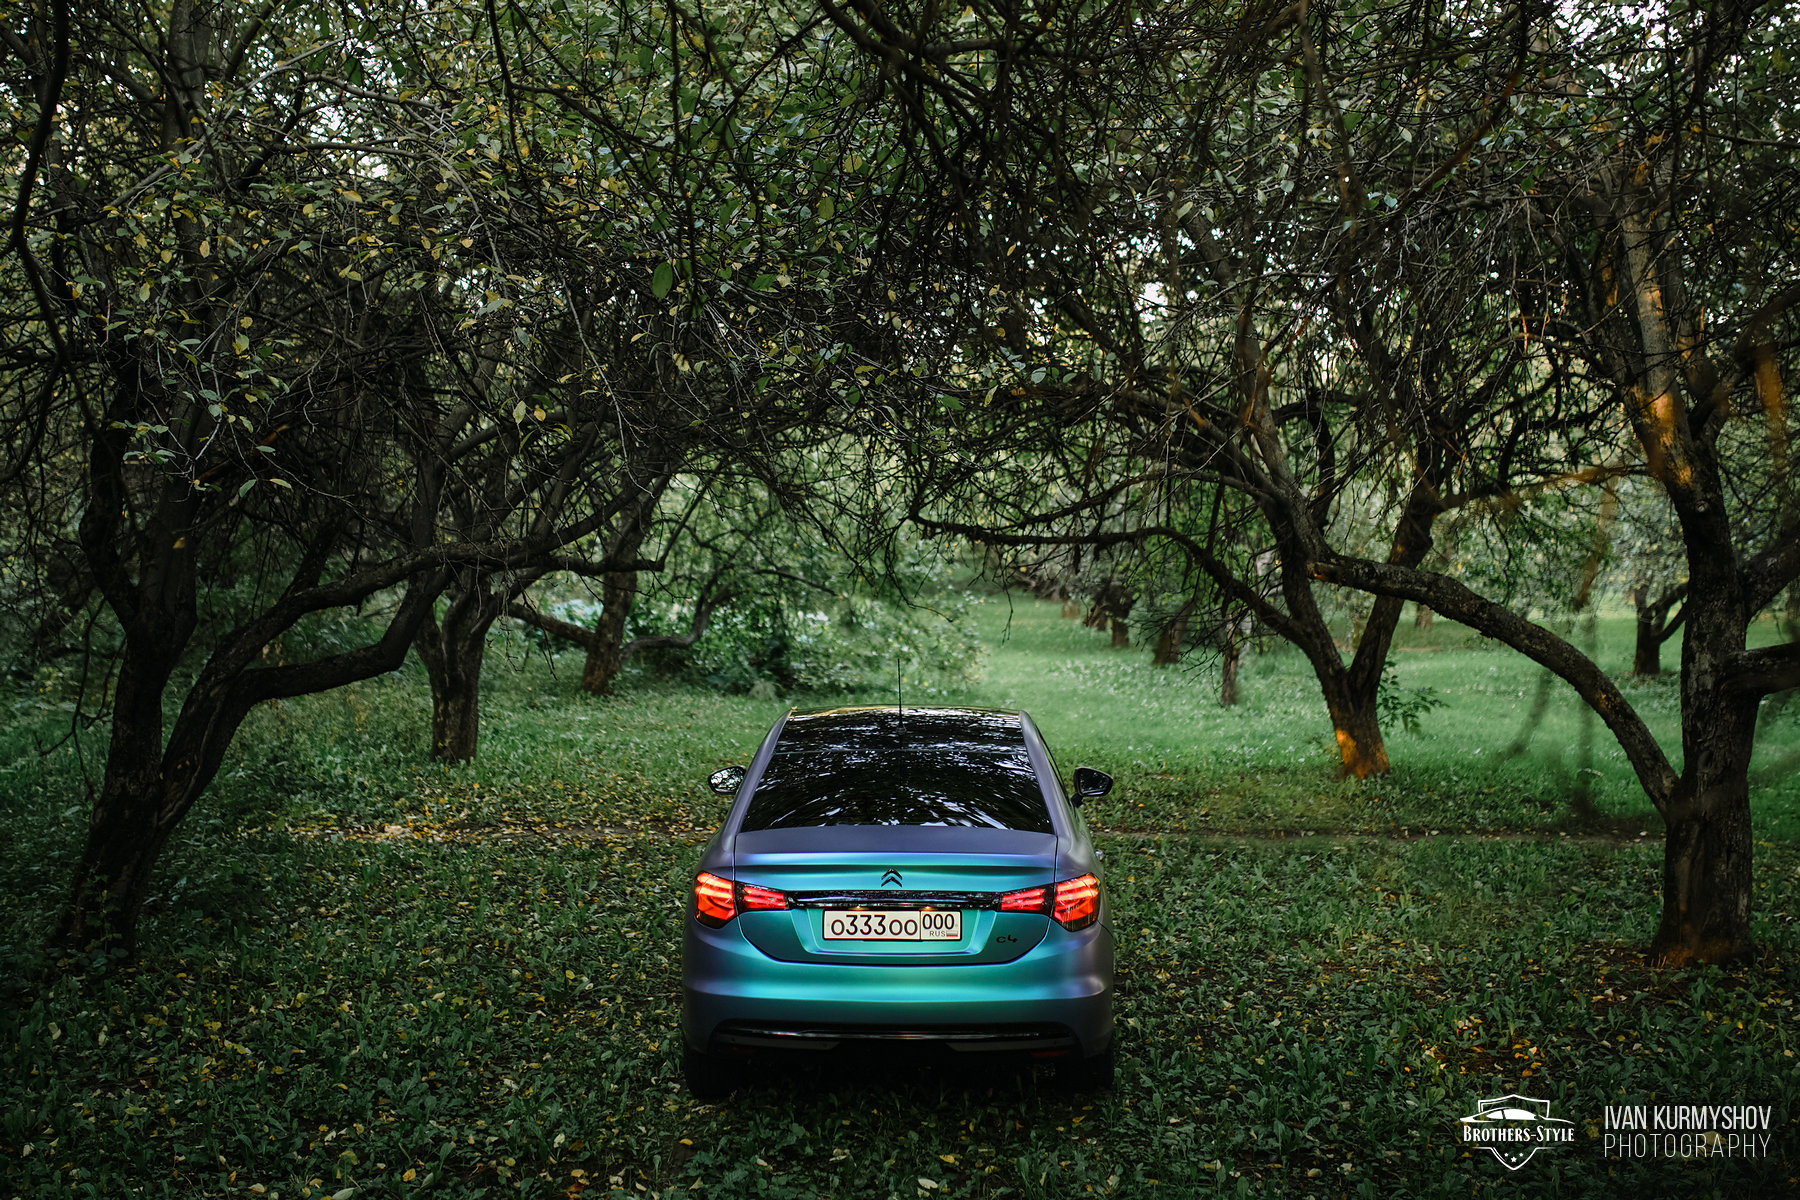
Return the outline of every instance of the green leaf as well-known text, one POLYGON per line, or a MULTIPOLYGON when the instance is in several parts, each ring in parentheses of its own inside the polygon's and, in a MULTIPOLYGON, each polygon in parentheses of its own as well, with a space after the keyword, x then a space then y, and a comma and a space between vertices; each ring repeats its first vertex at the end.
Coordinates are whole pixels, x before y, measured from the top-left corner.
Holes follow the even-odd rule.
POLYGON ((249 492, 255 485, 258 481, 254 478, 246 480, 239 488, 237 494, 238 498, 241 498, 249 492))
POLYGON ((664 262, 658 265, 654 271, 651 283, 651 289, 654 297, 660 300, 666 296, 672 288, 674 280, 674 269, 671 263, 664 262))
POLYGON ((775 283, 776 277, 774 274, 765 273, 756 277, 751 286, 753 290, 766 290, 775 283))
POLYGON ((817 210, 820 220, 825 221, 831 220, 835 213, 835 204, 833 198, 828 195, 821 200, 817 210))

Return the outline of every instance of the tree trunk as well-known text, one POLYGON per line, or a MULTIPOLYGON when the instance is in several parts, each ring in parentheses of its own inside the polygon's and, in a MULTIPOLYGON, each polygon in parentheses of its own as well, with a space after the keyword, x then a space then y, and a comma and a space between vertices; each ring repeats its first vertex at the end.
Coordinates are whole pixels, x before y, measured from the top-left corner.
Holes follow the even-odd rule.
POLYGON ((432 756, 447 762, 471 762, 477 754, 480 731, 480 677, 485 654, 485 639, 478 638, 464 642, 459 649, 447 648, 442 691, 434 690, 434 705, 432 729, 432 756))
POLYGON ((1380 729, 1378 709, 1373 692, 1364 695, 1349 686, 1349 680, 1345 679, 1335 689, 1327 684, 1326 701, 1340 755, 1342 773, 1359 779, 1389 772, 1389 761, 1380 729))
POLYGON ((589 648, 580 683, 581 690, 596 695, 610 695, 616 678, 624 663, 624 635, 628 618, 634 604, 638 583, 637 572, 611 572, 604 577, 602 591, 602 610, 596 622, 593 642, 589 648))
POLYGON ((1389 761, 1380 725, 1378 697, 1380 685, 1404 605, 1397 597, 1377 596, 1362 617, 1355 655, 1349 666, 1336 672, 1336 683, 1321 679, 1340 754, 1342 774, 1359 778, 1388 773, 1389 761))
POLYGON ((1663 636, 1656 626, 1656 619, 1647 606, 1638 603, 1638 639, 1631 654, 1631 672, 1640 679, 1663 674, 1663 636))
POLYGON ((123 660, 114 692, 111 735, 103 780, 90 812, 87 837, 67 901, 50 940, 54 948, 74 952, 103 951, 130 957, 135 953, 137 921, 147 897, 152 869, 172 829, 187 806, 169 807, 164 769, 163 694, 178 657, 193 629, 192 610, 182 605, 166 623, 148 620, 127 634, 123 660))
POLYGON ((1745 645, 1749 619, 1737 567, 1719 509, 1682 513, 1689 553, 1690 577, 1683 609, 1687 631, 1681 649, 1683 767, 1666 805, 1662 919, 1650 950, 1653 961, 1673 965, 1692 962, 1723 963, 1748 957, 1751 952, 1752 846, 1748 772, 1762 693, 1739 689, 1727 664, 1745 645))
MULTIPOLYGON (((596 695, 610 695, 626 658, 625 630, 638 592, 639 578, 637 571, 614 571, 602 576, 602 610, 596 621, 579 685, 584 692, 596 695)), ((608 549, 608 558, 626 561, 636 556, 646 531, 643 521, 635 519, 624 523, 615 535, 608 549)))
POLYGON ((417 636, 416 647, 427 671, 432 697, 431 757, 448 762, 468 762, 475 758, 479 743, 480 677, 485 654, 485 626, 481 637, 472 639, 442 630, 434 623, 427 623, 417 636))
POLYGON ((1662 916, 1650 952, 1651 960, 1659 964, 1724 963, 1749 957, 1753 948, 1749 936, 1752 845, 1748 804, 1716 793, 1693 807, 1694 812, 1670 819, 1665 830, 1662 916))
POLYGON ((1662 964, 1723 963, 1748 957, 1753 950, 1749 932, 1753 882, 1751 872, 1753 846, 1748 791, 1748 766, 1753 744, 1755 702, 1725 700, 1704 714, 1689 714, 1683 739, 1690 744, 1690 763, 1668 807, 1665 834, 1662 914, 1651 950, 1651 960, 1662 964))
POLYGON ((133 772, 137 778, 124 780, 108 778, 90 816, 88 832, 70 894, 51 939, 52 947, 67 952, 105 952, 129 959, 135 955, 137 924, 148 896, 153 869, 176 822, 166 817, 160 769, 148 772, 133 772))
POLYGON ((1660 648, 1683 622, 1683 616, 1679 613, 1672 622, 1669 618, 1670 609, 1686 595, 1686 584, 1670 589, 1654 602, 1648 600, 1648 586, 1641 584, 1630 593, 1636 613, 1634 654, 1632 675, 1638 677, 1653 677, 1661 674, 1660 648))
POLYGON ((1185 646, 1187 628, 1193 604, 1191 600, 1180 607, 1159 633, 1153 649, 1152 666, 1166 667, 1179 661, 1185 646))
POLYGON ((1420 604, 1415 606, 1414 624, 1415 628, 1421 630, 1431 630, 1433 622, 1433 610, 1427 605, 1420 604))
POLYGON ((1239 701, 1239 670, 1242 656, 1243 640, 1240 634, 1241 624, 1234 622, 1227 631, 1223 653, 1219 702, 1222 707, 1235 707, 1239 701))
MULTIPOLYGON (((1399 596, 1360 595, 1352 602, 1355 618, 1354 655, 1348 668, 1326 671, 1316 662, 1340 752, 1342 774, 1361 778, 1388 773, 1389 763, 1379 721, 1379 690, 1405 603, 1399 596)), ((1411 491, 1394 528, 1388 562, 1413 566, 1423 561, 1433 545, 1431 531, 1438 515, 1440 502, 1436 488, 1421 481, 1411 491)), ((1334 651, 1326 657, 1334 669, 1342 661, 1334 651)))
POLYGON ((1314 595, 1304 555, 1297 547, 1283 553, 1279 567, 1291 625, 1284 635, 1306 655, 1320 686, 1340 754, 1340 773, 1360 778, 1387 773, 1390 767, 1379 723, 1377 700, 1381 671, 1404 603, 1380 596, 1368 608, 1354 659, 1348 666, 1314 595))
POLYGON ((193 628, 191 608, 157 621, 143 620, 128 634, 114 699, 105 775, 91 811, 86 842, 50 944, 63 951, 132 957, 136 953, 138 921, 148 898, 153 871, 170 836, 215 775, 240 723, 256 702, 366 678, 399 665, 429 599, 442 584, 436 581, 410 589, 382 640, 299 668, 250 668, 262 643, 259 631, 216 648, 185 695, 178 715, 165 740, 163 706, 171 674, 193 628))
POLYGON ((1377 701, 1380 673, 1401 607, 1399 602, 1375 604, 1371 610, 1355 662, 1347 666, 1327 624, 1313 602, 1309 586, 1303 590, 1296 584, 1283 584, 1296 625, 1289 638, 1306 654, 1321 688, 1340 753, 1341 774, 1363 778, 1388 772, 1389 763, 1380 727, 1377 701), (1372 663, 1376 664, 1373 670, 1361 669, 1372 663))
POLYGON ((413 642, 427 673, 432 695, 432 728, 431 757, 448 762, 469 762, 477 756, 480 731, 480 693, 487 634, 505 603, 505 594, 490 590, 490 580, 476 579, 454 593, 441 624, 430 617, 421 624, 413 642))
POLYGON ((1116 648, 1128 647, 1130 643, 1128 619, 1136 598, 1128 589, 1125 583, 1116 577, 1108 577, 1095 594, 1092 606, 1084 620, 1086 626, 1097 629, 1111 628, 1111 645, 1116 648))
POLYGON ((149 894, 149 878, 179 816, 167 818, 162 781, 162 749, 159 738, 151 743, 114 749, 106 764, 106 778, 88 816, 88 836, 76 866, 76 876, 49 944, 66 952, 104 952, 128 958, 137 953, 137 919, 149 894))
POLYGON ((1061 609, 1061 616, 1066 619, 1071 618, 1079 618, 1082 614, 1082 607, 1078 601, 1071 599, 1063 603, 1061 609))

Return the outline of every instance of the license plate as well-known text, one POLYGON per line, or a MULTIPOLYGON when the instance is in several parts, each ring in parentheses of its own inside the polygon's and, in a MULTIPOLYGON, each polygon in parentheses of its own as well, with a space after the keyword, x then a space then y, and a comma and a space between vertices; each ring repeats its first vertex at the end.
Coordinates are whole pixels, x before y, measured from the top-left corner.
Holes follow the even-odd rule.
POLYGON ((891 941, 957 941, 961 939, 962 911, 912 910, 889 911, 871 910, 826 910, 823 921, 823 935, 826 940, 891 941))

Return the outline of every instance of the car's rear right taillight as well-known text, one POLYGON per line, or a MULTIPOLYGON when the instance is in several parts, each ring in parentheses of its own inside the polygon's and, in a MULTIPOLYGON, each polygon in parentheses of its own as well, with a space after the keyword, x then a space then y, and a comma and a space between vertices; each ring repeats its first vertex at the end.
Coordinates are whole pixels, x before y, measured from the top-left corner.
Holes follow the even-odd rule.
POLYGON ((1043 913, 1047 910, 1047 890, 1044 886, 1004 893, 1000 901, 1000 910, 1004 912, 1020 912, 1043 913))
POLYGON ((1052 916, 1066 928, 1073 930, 1084 928, 1094 923, 1098 917, 1099 883, 1095 876, 1088 874, 1056 884, 1052 916))
POLYGON ((694 889, 696 918, 704 924, 715 926, 722 926, 737 914, 735 888, 732 882, 707 872, 700 872, 696 878, 694 889))

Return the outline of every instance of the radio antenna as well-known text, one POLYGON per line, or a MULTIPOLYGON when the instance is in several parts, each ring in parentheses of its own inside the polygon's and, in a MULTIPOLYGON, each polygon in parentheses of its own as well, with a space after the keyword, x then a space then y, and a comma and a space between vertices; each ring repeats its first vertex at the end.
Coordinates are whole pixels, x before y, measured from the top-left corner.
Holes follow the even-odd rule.
POLYGON ((903 665, 897 657, 896 666, 897 721, 897 728, 903 723, 904 710, 903 695, 903 665))

